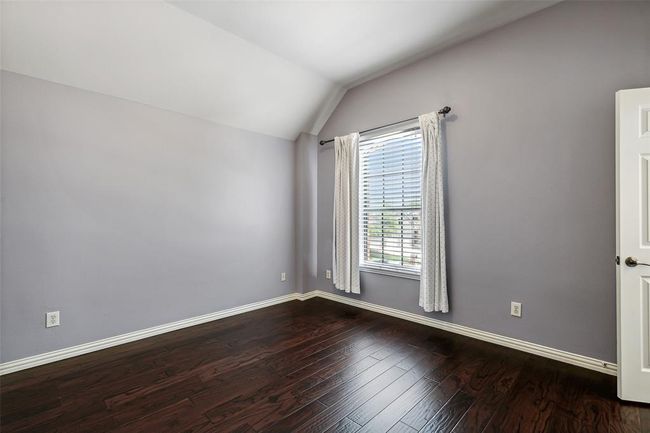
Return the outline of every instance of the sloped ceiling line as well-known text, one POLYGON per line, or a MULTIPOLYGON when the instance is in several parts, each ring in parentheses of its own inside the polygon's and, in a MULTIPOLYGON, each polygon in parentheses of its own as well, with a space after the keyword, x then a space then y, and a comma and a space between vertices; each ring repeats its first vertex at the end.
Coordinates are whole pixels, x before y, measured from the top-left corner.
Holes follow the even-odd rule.
POLYGON ((17 73, 154 106, 233 127, 292 140, 303 131, 318 133, 348 88, 448 46, 554 4, 557 0, 517 2, 502 0, 479 1, 383 2, 200 1, 28 2, 1 2, 2 69, 17 73))

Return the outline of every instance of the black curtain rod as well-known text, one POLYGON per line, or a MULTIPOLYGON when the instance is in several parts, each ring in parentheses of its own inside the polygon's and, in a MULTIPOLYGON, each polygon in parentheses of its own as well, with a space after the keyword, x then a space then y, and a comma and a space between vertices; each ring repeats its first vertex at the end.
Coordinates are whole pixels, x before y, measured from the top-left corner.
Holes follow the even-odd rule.
MULTIPOLYGON (((419 117, 415 117, 384 125, 373 128, 368 129, 360 132, 360 134, 364 134, 376 130, 391 126, 410 121, 417 120, 419 117)), ((451 107, 446 106, 441 109, 437 113, 445 115, 451 111, 451 107)), ((323 145, 334 141, 334 139, 327 140, 321 140, 319 145, 323 145)))

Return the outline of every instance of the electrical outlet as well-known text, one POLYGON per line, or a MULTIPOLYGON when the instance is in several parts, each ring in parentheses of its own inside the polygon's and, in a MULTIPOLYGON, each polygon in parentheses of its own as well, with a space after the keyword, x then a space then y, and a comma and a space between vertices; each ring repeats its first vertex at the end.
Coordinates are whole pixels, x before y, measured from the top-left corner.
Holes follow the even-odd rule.
POLYGON ((522 304, 518 302, 511 302, 511 315, 517 317, 521 317, 522 315, 522 304))
POLYGON ((281 275, 281 280, 282 282, 286 281, 287 278, 286 273, 287 272, 282 272, 281 275))
POLYGON ((60 325, 60 313, 59 311, 56 311, 52 312, 47 312, 46 315, 46 328, 58 326, 60 325))
POLYGON ((332 274, 331 270, 327 270, 326 269, 325 274, 326 279, 330 279, 332 278, 332 274))

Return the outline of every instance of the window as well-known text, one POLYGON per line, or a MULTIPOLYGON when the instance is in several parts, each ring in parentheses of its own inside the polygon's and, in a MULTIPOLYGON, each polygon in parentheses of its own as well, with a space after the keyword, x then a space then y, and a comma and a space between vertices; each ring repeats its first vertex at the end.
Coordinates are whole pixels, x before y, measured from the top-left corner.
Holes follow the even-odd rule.
POLYGON ((421 193, 420 188, 421 166, 421 131, 417 126, 370 137, 361 137, 360 146, 360 210, 361 254, 360 267, 368 271, 374 270, 379 272, 419 275, 421 263, 421 193))

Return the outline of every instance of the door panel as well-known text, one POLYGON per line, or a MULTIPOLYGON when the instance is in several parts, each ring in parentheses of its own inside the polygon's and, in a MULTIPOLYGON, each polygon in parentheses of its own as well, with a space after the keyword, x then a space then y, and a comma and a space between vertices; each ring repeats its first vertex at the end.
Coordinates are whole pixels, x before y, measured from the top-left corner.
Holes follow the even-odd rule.
MULTIPOLYGON (((650 368, 650 278, 643 278, 643 286, 641 294, 641 324, 643 325, 641 339, 643 346, 643 368, 647 369, 650 368)), ((650 389, 647 390, 650 394, 650 389)))
POLYGON ((616 97, 616 136, 617 180, 617 253, 620 257, 620 264, 617 269, 618 382, 618 393, 620 398, 635 401, 650 402, 650 88, 618 91, 616 97))

